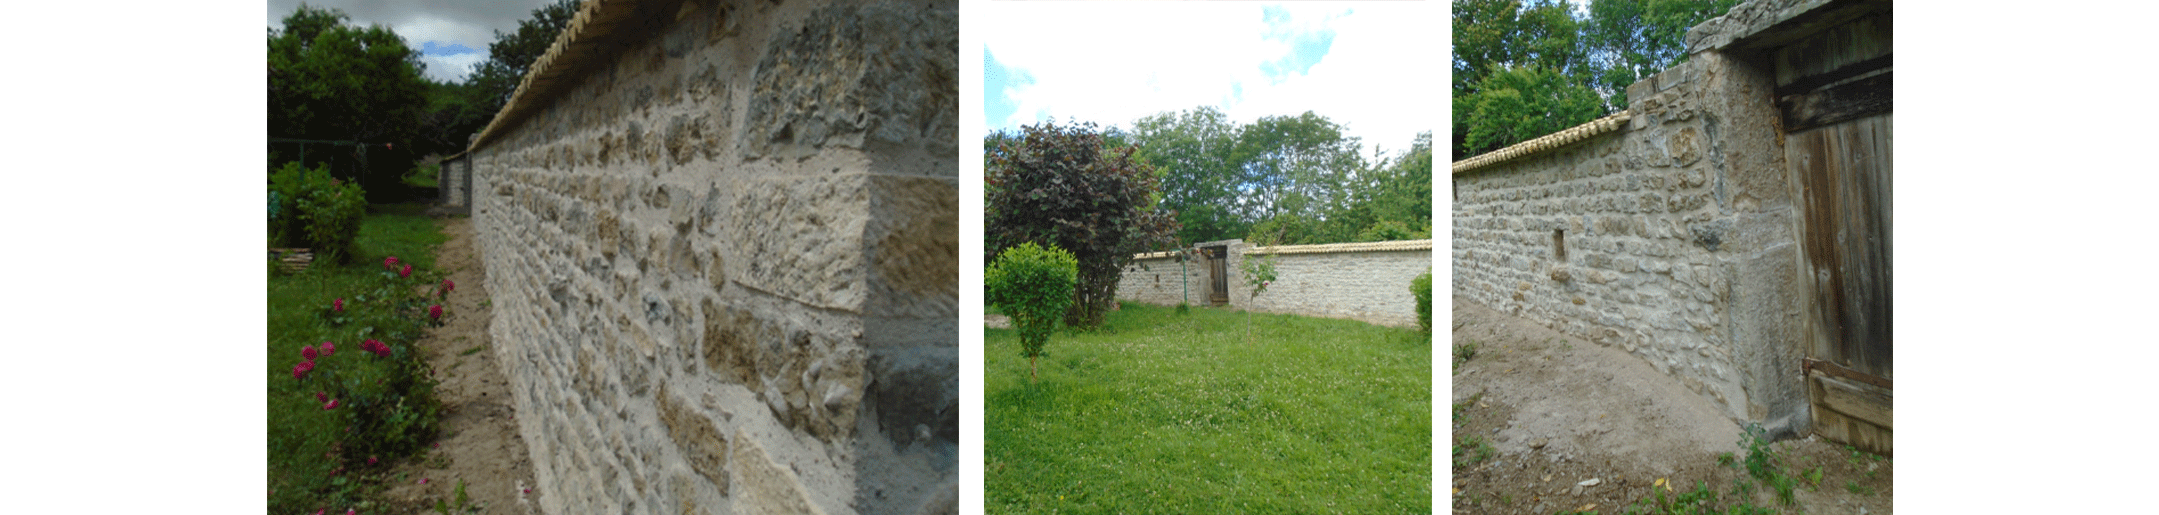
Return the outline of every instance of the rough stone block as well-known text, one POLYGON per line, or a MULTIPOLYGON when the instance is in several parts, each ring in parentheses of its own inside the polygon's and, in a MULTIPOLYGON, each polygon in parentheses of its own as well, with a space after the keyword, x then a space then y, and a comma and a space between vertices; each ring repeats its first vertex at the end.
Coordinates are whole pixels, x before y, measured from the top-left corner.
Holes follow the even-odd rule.
POLYGON ((819 307, 862 313, 868 297, 865 235, 871 195, 868 178, 858 175, 833 177, 825 176, 747 182, 735 192, 727 218, 735 222, 722 229, 727 239, 735 243, 740 265, 733 281, 819 307))
POLYGON ((735 504, 738 513, 753 515, 822 515, 826 512, 811 501, 801 480, 786 467, 776 462, 756 440, 744 432, 738 432, 735 441, 739 443, 733 449, 731 462, 732 476, 737 478, 739 498, 735 504))
POLYGON ((794 159, 806 157, 826 145, 861 148, 870 143, 948 146, 956 141, 957 87, 957 34, 954 10, 929 10, 892 1, 867 5, 833 5, 816 10, 797 27, 774 32, 766 54, 758 63, 749 114, 746 154, 794 159))

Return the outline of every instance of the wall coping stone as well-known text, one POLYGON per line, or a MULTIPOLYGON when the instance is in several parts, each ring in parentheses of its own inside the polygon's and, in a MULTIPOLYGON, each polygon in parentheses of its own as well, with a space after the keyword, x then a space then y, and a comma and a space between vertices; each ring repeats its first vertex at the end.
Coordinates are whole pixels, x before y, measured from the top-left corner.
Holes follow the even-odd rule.
POLYGON ((531 114, 545 105, 545 99, 574 85, 577 75, 573 73, 587 62, 607 57, 624 39, 649 37, 653 34, 627 22, 639 17, 640 7, 649 4, 661 4, 666 0, 583 0, 582 4, 563 31, 543 54, 532 64, 509 100, 484 129, 473 139, 466 152, 480 148, 509 131, 531 114))
POLYGON ((1455 162, 1451 166, 1451 174, 1458 175, 1480 168, 1562 147, 1592 137, 1615 131, 1624 126, 1633 117, 1630 110, 1621 112, 1497 150, 1455 162))
MULTIPOLYGON (((1300 245, 1268 246, 1247 248, 1243 253, 1247 255, 1260 254, 1273 254, 1277 255, 1300 254, 1364 252, 1407 251, 1431 250, 1433 246, 1433 239, 1397 240, 1390 241, 1300 245)), ((1173 258, 1186 251, 1179 250, 1135 254, 1134 260, 1173 258)), ((1194 247, 1215 246, 1195 243, 1194 247)))

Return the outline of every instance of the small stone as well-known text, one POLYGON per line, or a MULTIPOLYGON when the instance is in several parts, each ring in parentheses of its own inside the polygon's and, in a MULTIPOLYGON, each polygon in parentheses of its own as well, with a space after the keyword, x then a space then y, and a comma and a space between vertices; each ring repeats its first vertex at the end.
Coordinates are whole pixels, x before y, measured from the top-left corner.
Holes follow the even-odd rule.
POLYGON ((1547 439, 1543 438, 1539 438, 1533 441, 1528 445, 1533 449, 1541 449, 1545 447, 1548 443, 1547 439))
POLYGON ((1585 487, 1591 487, 1599 485, 1602 482, 1600 478, 1592 478, 1577 483, 1578 486, 1585 487))

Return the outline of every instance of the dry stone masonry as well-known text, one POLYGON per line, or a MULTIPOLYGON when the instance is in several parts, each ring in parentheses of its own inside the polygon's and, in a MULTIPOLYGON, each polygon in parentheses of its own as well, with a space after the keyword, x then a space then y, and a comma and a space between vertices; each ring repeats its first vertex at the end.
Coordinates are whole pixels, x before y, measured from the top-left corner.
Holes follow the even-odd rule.
POLYGON ((471 196, 494 304, 491 336, 512 386, 520 427, 534 459, 541 507, 548 513, 775 513, 882 514, 951 513, 957 501, 957 5, 951 0, 911 1, 801 0, 590 0, 470 151, 471 196))
POLYGON ((1414 278, 1432 269, 1431 240, 1423 240, 1288 246, 1253 247, 1238 239, 1195 244, 1190 252, 1141 253, 1125 268, 1117 291, 1120 299, 1166 305, 1185 303, 1209 306, 1216 274, 1223 273, 1221 297, 1225 305, 1257 311, 1354 319, 1381 325, 1416 328, 1415 300, 1409 288, 1414 278), (1262 294, 1254 297, 1239 268, 1246 258, 1274 255, 1278 279, 1262 294), (1211 247, 1224 256, 1218 273, 1206 256, 1211 247))
MULTIPOLYGON (((1820 354, 1825 333, 1836 331, 1816 306, 1831 267, 1807 258, 1807 231, 1828 232, 1822 225, 1808 226, 1809 196, 1824 193, 1806 185, 1808 173, 1786 140, 1816 133, 1791 128, 1792 99, 1808 96, 1790 69, 1804 58, 1785 50, 1873 19, 1887 20, 1886 3, 1762 0, 1737 6, 1730 14, 1697 27, 1688 35, 1694 46, 1687 61, 1629 87, 1627 112, 1453 165, 1453 294, 1553 327, 1563 332, 1634 353, 1722 408, 1735 421, 1761 423, 1774 434, 1804 434, 1812 424, 1803 359, 1820 354)), ((1886 96, 1874 117, 1886 128, 1886 96)), ((1886 214, 1886 188, 1878 206, 1886 214)), ((1881 278, 1886 289, 1886 249, 1881 278)))

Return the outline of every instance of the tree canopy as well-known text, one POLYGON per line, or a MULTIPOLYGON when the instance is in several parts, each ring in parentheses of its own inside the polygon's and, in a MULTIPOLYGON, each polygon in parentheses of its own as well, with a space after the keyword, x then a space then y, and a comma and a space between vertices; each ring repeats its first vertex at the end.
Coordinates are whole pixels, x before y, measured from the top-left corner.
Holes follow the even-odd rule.
POLYGON ((407 143, 416 135, 425 105, 426 83, 421 77, 420 54, 409 48, 398 34, 379 24, 361 28, 350 24, 346 13, 303 5, 283 20, 283 28, 269 31, 269 132, 272 137, 400 143, 407 143))
POLYGON ((1163 207, 1175 211, 1182 226, 1177 239, 1186 244, 1235 238, 1289 244, 1320 243, 1430 237, 1430 134, 1422 134, 1406 155, 1392 158, 1376 154, 1366 157, 1361 139, 1344 136, 1340 125, 1316 113, 1263 117, 1249 124, 1236 123, 1214 107, 1201 107, 1187 111, 1159 113, 1134 121, 1131 140, 1140 147, 1139 157, 1163 173, 1163 207))
POLYGON ((986 138, 985 263, 1007 248, 1031 242, 1068 250, 1078 262, 1078 283, 1073 304, 1067 312, 1066 324, 1077 328, 1098 326, 1112 304, 1122 269, 1139 252, 1173 247, 1177 224, 1174 213, 1158 208, 1159 177, 1152 167, 1134 158, 1135 147, 1116 143, 1094 124, 1063 125, 1050 122, 1021 128, 1017 134, 993 134, 986 138))
POLYGON ((548 49, 574 16, 580 4, 580 0, 559 0, 553 3, 534 9, 530 18, 520 20, 518 28, 513 32, 495 31, 496 41, 489 45, 489 58, 477 65, 466 83, 473 88, 473 105, 490 118, 505 105, 534 62, 548 49))
POLYGON ((1626 108, 1625 88, 1631 84, 1685 60, 1685 33, 1691 27, 1728 11, 1739 0, 1590 0, 1585 13, 1566 0, 1453 0, 1452 101, 1453 105, 1452 158, 1459 160, 1576 125, 1626 108))

